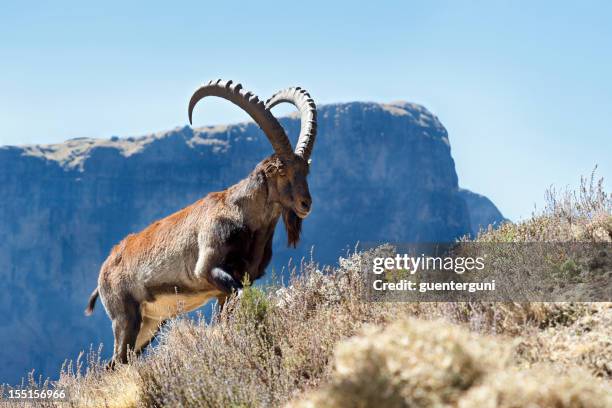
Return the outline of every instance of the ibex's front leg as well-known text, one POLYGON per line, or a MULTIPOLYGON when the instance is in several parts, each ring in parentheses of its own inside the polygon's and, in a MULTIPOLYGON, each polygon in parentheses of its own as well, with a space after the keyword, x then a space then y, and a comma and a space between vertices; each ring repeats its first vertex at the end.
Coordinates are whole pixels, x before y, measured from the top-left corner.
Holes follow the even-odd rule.
POLYGON ((214 267, 210 273, 211 281, 217 288, 225 293, 230 294, 234 292, 238 292, 242 290, 243 286, 241 282, 237 281, 232 275, 219 267, 214 267))
POLYGON ((198 259, 194 271, 194 276, 200 280, 205 280, 213 285, 225 295, 229 295, 235 292, 240 292, 243 286, 242 283, 235 279, 230 272, 223 269, 219 265, 225 257, 226 251, 220 248, 208 247, 203 247, 199 252, 198 259))
POLYGON ((211 275, 215 285, 219 288, 221 287, 225 288, 224 293, 216 297, 219 305, 219 310, 223 310, 225 304, 230 294, 235 293, 239 296, 241 295, 243 286, 242 283, 234 279, 231 275, 220 268, 213 268, 211 275))

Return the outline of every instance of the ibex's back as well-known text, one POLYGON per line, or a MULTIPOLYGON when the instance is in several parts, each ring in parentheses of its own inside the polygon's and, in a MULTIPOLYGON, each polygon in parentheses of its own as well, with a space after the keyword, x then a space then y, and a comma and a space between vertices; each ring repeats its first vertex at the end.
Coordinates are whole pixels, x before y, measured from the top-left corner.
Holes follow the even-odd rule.
POLYGON ((245 92, 240 85, 218 80, 201 87, 194 93, 189 106, 189 118, 196 103, 205 96, 213 95, 223 97, 242 107, 263 128, 276 153, 262 161, 246 179, 222 192, 212 193, 190 206, 151 225, 137 234, 131 234, 115 247, 101 268, 97 287, 90 299, 86 313, 90 314, 99 294, 113 324, 115 343, 113 361, 126 362, 128 348, 140 353, 166 319, 199 307, 214 297, 222 304, 233 291, 240 291, 246 275, 251 282, 262 276, 272 256, 272 240, 278 219, 283 216, 290 244, 295 246, 299 238, 302 220, 311 211, 311 199, 306 179, 309 168, 308 162, 316 134, 316 108, 308 94, 299 88, 291 88, 275 94, 265 105, 249 92, 245 92), (299 108, 302 115, 302 130, 294 153, 283 129, 269 110, 279 102, 290 102, 299 108))

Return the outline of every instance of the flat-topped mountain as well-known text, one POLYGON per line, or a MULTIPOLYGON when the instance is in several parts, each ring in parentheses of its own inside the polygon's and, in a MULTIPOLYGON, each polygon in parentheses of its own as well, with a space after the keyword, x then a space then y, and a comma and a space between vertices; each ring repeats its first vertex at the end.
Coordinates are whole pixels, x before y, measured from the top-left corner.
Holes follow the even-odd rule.
MULTIPOLYGON (((99 268, 112 246, 128 234, 195 201, 209 192, 223 189, 247 175, 257 163, 272 152, 269 142, 254 123, 240 123, 235 125, 197 128, 185 127, 140 137, 101 139, 80 138, 53 145, 12 146, 0 147, 0 300, 0 382, 14 382, 32 368, 45 375, 55 376, 64 358, 75 358, 79 351, 104 341, 106 352, 113 342, 110 324, 101 307, 89 320, 82 313, 89 293, 95 287, 99 268)), ((279 270, 290 259, 309 258, 314 245, 314 260, 331 264, 358 242, 448 241, 472 231, 469 204, 459 188, 447 132, 438 119, 422 106, 404 102, 385 104, 354 102, 319 107, 319 132, 315 146, 309 182, 313 200, 313 213, 304 223, 303 241, 297 250, 286 248, 284 231, 278 227, 272 268, 279 270)), ((299 120, 293 115, 280 121, 294 141, 299 131, 299 120)), ((488 211, 479 200, 478 212, 488 211)))

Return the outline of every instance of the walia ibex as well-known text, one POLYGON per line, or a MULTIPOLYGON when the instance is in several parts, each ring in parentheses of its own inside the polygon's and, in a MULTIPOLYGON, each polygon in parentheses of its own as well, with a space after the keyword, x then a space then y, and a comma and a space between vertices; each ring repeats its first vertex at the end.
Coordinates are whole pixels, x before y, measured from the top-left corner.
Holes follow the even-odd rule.
POLYGON ((127 361, 128 349, 138 353, 149 343, 165 320, 184 312, 192 311, 213 298, 219 299, 221 306, 232 292, 240 291, 245 277, 252 282, 262 276, 272 257, 272 241, 278 219, 282 215, 287 232, 289 245, 295 247, 300 237, 302 220, 310 213, 312 202, 307 181, 309 161, 316 135, 316 106, 308 93, 300 88, 289 88, 276 93, 265 103, 252 93, 244 90, 240 84, 216 79, 197 89, 191 98, 188 109, 190 124, 195 105, 204 97, 215 96, 226 99, 242 108, 262 129, 273 147, 275 153, 260 162, 246 178, 224 191, 211 193, 189 206, 152 224, 141 232, 129 235, 114 247, 101 268, 97 286, 90 298, 85 314, 90 315, 99 295, 111 320, 114 334, 114 352, 111 364, 127 361), (291 103, 299 109, 301 116, 301 131, 294 151, 283 128, 271 112, 271 108, 282 102, 291 103))

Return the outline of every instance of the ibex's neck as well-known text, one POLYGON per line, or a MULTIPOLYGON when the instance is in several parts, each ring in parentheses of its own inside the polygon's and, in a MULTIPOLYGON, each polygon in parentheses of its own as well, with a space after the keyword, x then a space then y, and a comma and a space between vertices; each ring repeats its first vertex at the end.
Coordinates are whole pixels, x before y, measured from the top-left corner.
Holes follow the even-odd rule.
POLYGON ((270 189, 269 181, 261 165, 258 165, 246 178, 229 188, 227 197, 228 201, 240 207, 245 215, 245 222, 253 229, 257 229, 277 221, 281 213, 282 208, 279 203, 272 199, 273 194, 270 189))

